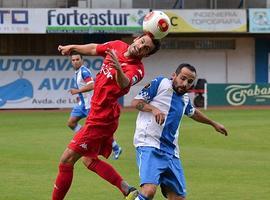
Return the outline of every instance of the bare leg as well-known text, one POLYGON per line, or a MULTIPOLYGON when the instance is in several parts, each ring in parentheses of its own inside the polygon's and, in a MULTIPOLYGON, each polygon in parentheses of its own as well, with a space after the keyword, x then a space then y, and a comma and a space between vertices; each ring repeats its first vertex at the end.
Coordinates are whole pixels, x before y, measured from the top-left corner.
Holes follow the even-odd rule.
POLYGON ((170 189, 166 187, 163 187, 163 192, 165 192, 167 194, 168 200, 186 200, 186 198, 178 195, 173 191, 170 189))
POLYGON ((81 127, 81 125, 77 123, 79 122, 77 121, 81 120, 81 117, 78 117, 70 116, 69 120, 68 118, 67 126, 75 132, 75 133, 79 131, 81 127))

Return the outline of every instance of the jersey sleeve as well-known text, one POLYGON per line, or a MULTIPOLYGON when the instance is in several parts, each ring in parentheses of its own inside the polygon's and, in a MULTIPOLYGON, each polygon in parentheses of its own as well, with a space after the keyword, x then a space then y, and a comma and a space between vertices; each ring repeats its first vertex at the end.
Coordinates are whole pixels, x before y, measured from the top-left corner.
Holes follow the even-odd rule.
POLYGON ((82 78, 84 81, 84 82, 88 84, 93 82, 93 77, 91 72, 85 67, 83 67, 81 72, 82 76, 82 78))
POLYGON ((107 43, 99 44, 97 45, 96 49, 97 55, 105 57, 106 55, 105 51, 109 48, 111 49, 111 43, 113 42, 105 42, 107 43))
POLYGON ((153 80, 149 83, 141 90, 137 96, 135 96, 135 99, 141 99, 147 102, 148 103, 152 101, 153 99, 157 94, 159 86, 164 77, 160 77, 162 76, 158 77, 153 80))
POLYGON ((189 117, 193 116, 194 112, 195 114, 195 109, 191 102, 191 101, 188 97, 188 101, 185 111, 185 115, 189 116, 189 117))
MULTIPOLYGON (((125 71, 125 75, 129 78, 130 82, 130 86, 134 85, 143 79, 144 75, 143 67, 141 63, 138 68, 138 66, 129 65, 131 66, 127 67, 125 71)), ((126 65, 124 64, 126 63, 122 64, 122 65, 126 65)))

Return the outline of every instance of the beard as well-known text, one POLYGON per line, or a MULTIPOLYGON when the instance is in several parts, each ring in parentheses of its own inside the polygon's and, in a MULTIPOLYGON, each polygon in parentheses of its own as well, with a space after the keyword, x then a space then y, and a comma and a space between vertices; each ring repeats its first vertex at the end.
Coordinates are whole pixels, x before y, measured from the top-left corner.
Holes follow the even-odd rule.
POLYGON ((187 91, 187 90, 180 87, 181 86, 176 87, 174 83, 173 85, 173 89, 177 94, 178 95, 183 95, 188 92, 187 91), (181 90, 182 91, 179 91, 179 87, 181 90))
POLYGON ((175 80, 172 80, 172 85, 173 89, 177 94, 178 95, 185 95, 183 94, 187 93, 187 91, 186 87, 183 87, 179 86, 175 80), (180 90, 182 91, 179 91, 180 90))

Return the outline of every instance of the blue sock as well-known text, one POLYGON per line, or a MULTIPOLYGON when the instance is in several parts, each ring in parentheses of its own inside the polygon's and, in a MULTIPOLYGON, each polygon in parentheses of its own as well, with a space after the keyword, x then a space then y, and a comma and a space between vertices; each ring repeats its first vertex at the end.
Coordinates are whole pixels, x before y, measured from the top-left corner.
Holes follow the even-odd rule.
POLYGON ((117 151, 119 149, 119 145, 115 142, 117 141, 113 141, 112 145, 112 149, 115 151, 117 151))
POLYGON ((146 197, 140 193, 139 193, 138 197, 134 200, 150 200, 150 199, 146 197))

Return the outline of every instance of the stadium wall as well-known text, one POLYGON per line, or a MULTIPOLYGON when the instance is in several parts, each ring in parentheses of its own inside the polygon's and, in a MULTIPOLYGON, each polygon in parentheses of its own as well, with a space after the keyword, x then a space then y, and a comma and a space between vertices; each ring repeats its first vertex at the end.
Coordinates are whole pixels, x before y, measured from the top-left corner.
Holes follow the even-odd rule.
MULTIPOLYGON (((124 106, 129 106, 131 101, 141 88, 155 77, 161 75, 169 78, 178 65, 183 62, 187 62, 195 66, 198 71, 198 78, 204 78, 210 83, 253 83, 255 79, 254 68, 254 39, 246 37, 247 38, 234 38, 236 41, 236 48, 232 50, 195 50, 163 49, 156 54, 144 60, 146 76, 142 81, 135 86, 131 88, 131 93, 124 97, 124 106)), ((8 84, 17 80, 19 71, 23 71, 23 78, 31 77, 33 83, 43 80, 39 78, 39 76, 34 73, 40 73, 40 71, 30 70, 23 70, 17 65, 12 67, 12 65, 7 69, 6 63, 8 63, 8 60, 21 58, 19 56, 11 56, 7 57, 1 57, 0 62, 0 69, 2 78, 0 80, 0 86, 4 87, 8 84)), ((41 107, 42 108, 49 106, 49 108, 56 107, 69 107, 73 104, 56 104, 56 106, 47 103, 50 102, 50 96, 48 92, 44 92, 44 98, 42 97, 42 93, 38 90, 38 98, 36 95, 36 99, 48 99, 45 101, 39 101, 45 103, 35 104, 35 108, 41 107)), ((58 95, 67 98, 67 89, 63 83, 62 87, 56 87, 56 90, 52 87, 51 91, 57 92, 58 95)), ((13 103, 11 104, 5 104, 5 108, 20 108, 20 102, 17 102, 17 105, 13 103)), ((50 58, 54 58, 51 56, 42 56, 37 59, 44 60, 44 64, 50 58)), ((99 67, 95 65, 94 68, 91 64, 90 68, 95 75, 98 71, 99 67)), ((67 79, 72 77, 73 71, 70 66, 70 76, 62 77, 57 81, 60 82, 63 78, 67 79)), ((58 78, 48 72, 46 78, 50 80, 58 78)), ((35 60, 36 55, 30 55, 27 59, 35 60)), ((122 38, 130 43, 131 38, 122 38)), ((33 88, 41 88, 37 85, 33 84, 33 88)), ((67 57, 61 57, 61 56, 56 59, 67 59, 67 57)), ((39 66, 40 70, 46 68, 45 66, 39 66)), ((57 70, 53 73, 62 73, 62 71, 57 72, 57 70)), ((60 67, 56 66, 56 69, 62 69, 60 67)), ((26 107, 31 108, 31 104, 26 107)), ((64 63, 62 61, 58 63, 64 63)), ((35 96, 35 91, 33 95, 35 96)))

